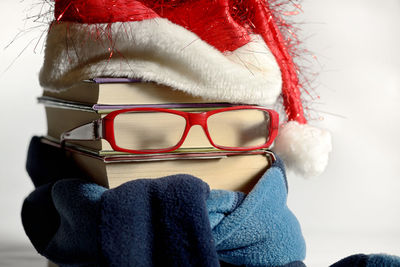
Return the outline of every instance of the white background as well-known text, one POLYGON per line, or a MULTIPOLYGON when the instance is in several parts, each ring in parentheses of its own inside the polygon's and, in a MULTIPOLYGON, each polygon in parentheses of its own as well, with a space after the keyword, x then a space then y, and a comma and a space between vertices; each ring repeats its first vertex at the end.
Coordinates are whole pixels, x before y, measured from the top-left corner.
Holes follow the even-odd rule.
MULTIPOLYGON (((312 71, 320 71, 316 89, 321 98, 316 106, 324 120, 318 124, 332 132, 334 149, 326 172, 317 179, 306 180, 289 173, 289 206, 297 216, 302 226, 308 249, 306 262, 308 266, 326 266, 346 256, 356 253, 387 253, 400 255, 400 110, 400 0, 354 0, 318 1, 304 0, 303 11, 295 20, 303 23, 301 35, 305 46, 317 56, 319 62, 312 71)), ((11 44, 7 49, 3 49, 17 33, 33 25, 23 22, 31 1, 2 0, 0 6, 0 121, 1 125, 0 146, 0 176, 2 180, 0 187, 0 266, 45 266, 45 261, 37 256, 25 235, 20 222, 20 211, 23 199, 33 188, 24 168, 27 146, 31 136, 45 133, 45 115, 42 107, 36 103, 36 97, 42 93, 36 78, 42 62, 41 43, 34 52, 35 40, 19 58, 20 53, 32 38, 37 38, 46 29, 33 30, 11 44)))

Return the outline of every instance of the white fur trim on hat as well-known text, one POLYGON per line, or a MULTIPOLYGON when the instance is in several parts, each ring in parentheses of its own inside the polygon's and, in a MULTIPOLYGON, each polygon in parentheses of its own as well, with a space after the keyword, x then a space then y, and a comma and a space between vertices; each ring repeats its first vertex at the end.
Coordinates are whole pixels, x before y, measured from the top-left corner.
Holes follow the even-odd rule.
POLYGON ((290 170, 291 169, 305 177, 310 177, 317 176, 323 172, 327 166, 329 155, 332 149, 331 135, 328 131, 311 126, 307 124, 300 124, 295 121, 290 121, 280 127, 278 136, 274 144, 273 150, 277 155, 281 157, 290 170))
POLYGON ((278 64, 261 37, 253 35, 253 41, 234 51, 224 54, 202 40, 198 36, 182 27, 172 23, 165 19, 158 18, 141 21, 106 24, 85 24, 69 22, 55 23, 51 26, 47 38, 44 63, 40 73, 40 83, 47 90, 60 90, 65 89, 82 80, 98 77, 117 77, 140 78, 146 81, 151 81, 166 85, 206 99, 242 103, 267 105, 274 103, 281 92, 282 83, 280 70, 278 64))

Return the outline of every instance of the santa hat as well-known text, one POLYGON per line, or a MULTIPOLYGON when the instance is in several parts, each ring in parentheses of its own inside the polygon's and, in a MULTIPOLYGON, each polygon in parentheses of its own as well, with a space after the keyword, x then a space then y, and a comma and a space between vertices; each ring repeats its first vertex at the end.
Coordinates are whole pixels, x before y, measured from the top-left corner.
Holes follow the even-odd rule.
POLYGON ((277 24, 277 16, 267 1, 253 0, 163 0, 55 0, 55 20, 51 25, 47 38, 44 64, 40 73, 40 81, 45 90, 63 90, 82 80, 106 76, 135 78, 160 83, 185 92, 208 99, 239 103, 270 105, 275 103, 281 94, 288 121, 284 122, 274 146, 275 152, 283 158, 289 166, 306 176, 312 176, 321 173, 325 168, 331 148, 331 139, 328 132, 308 125, 304 115, 297 69, 288 50, 288 45, 277 24))

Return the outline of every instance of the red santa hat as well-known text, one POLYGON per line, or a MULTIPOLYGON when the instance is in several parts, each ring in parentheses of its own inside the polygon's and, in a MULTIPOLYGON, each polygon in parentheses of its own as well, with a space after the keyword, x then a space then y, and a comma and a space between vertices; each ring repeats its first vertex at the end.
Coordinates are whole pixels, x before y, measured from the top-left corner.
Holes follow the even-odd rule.
POLYGON ((289 166, 306 176, 319 175, 325 168, 331 148, 331 139, 328 132, 308 125, 304 114, 297 68, 288 49, 288 45, 277 24, 278 17, 267 1, 256 0, 84 0, 55 0, 55 19, 51 26, 47 37, 44 62, 40 75, 40 81, 45 90, 63 90, 82 80, 106 76, 135 78, 160 83, 185 92, 208 99, 239 103, 270 105, 276 103, 278 96, 282 96, 287 118, 274 145, 275 152, 283 158, 289 166))

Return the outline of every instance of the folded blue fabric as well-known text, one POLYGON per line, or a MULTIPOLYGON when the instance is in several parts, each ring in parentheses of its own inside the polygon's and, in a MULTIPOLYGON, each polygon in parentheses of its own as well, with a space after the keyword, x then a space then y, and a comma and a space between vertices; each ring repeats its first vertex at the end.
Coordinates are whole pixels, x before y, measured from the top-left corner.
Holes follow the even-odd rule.
POLYGON ((80 180, 68 179, 58 181, 52 186, 51 195, 52 202, 57 213, 49 206, 43 207, 42 203, 36 204, 37 194, 48 188, 48 185, 41 186, 30 195, 23 204, 22 215, 24 227, 33 244, 41 254, 62 266, 219 266, 219 262, 212 237, 205 202, 209 192, 208 185, 198 179, 188 175, 175 175, 158 179, 144 179, 132 181, 112 190, 80 180), (46 221, 56 214, 59 219, 58 229, 46 245, 38 233, 45 231, 46 221), (48 208, 48 215, 40 217, 34 215, 36 210, 48 208))
POLYGON ((372 254, 368 255, 364 254, 357 254, 350 256, 343 259, 332 265, 330 266, 333 267, 400 267, 400 257, 384 254, 372 254))
POLYGON ((144 179, 128 182, 115 189, 106 191, 102 196, 102 204, 100 228, 100 234, 102 251, 109 266, 219 266, 219 262, 212 236, 205 202, 209 193, 209 186, 199 179, 189 175, 174 175, 158 179, 144 179))
POLYGON ((63 179, 86 179, 88 178, 70 159, 65 156, 65 151, 56 147, 42 143, 41 138, 34 136, 31 140, 28 150, 26 169, 33 183, 36 187, 63 179))
MULTIPOLYGON (((219 266, 219 260, 235 265, 258 266, 304 266, 302 262, 305 256, 305 245, 298 222, 286 205, 287 185, 282 162, 278 159, 259 181, 249 194, 220 190, 209 191, 208 185, 198 178, 188 175, 177 175, 156 179, 141 179, 128 182, 111 190, 79 179, 65 179, 40 186, 26 198, 22 211, 22 219, 25 230, 38 252, 63 266, 219 266)), ((51 176, 41 180, 39 167, 34 169, 36 184, 40 184, 57 174, 46 170, 44 177, 51 172, 51 176)))
POLYGON ((305 244, 298 221, 286 205, 287 193, 287 185, 282 162, 278 159, 259 181, 250 193, 246 197, 244 193, 220 190, 212 190, 207 202, 213 236, 218 254, 221 260, 237 265, 256 266, 277 266, 286 264, 290 262, 303 260, 305 256, 305 244))

